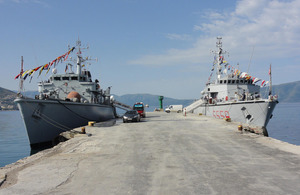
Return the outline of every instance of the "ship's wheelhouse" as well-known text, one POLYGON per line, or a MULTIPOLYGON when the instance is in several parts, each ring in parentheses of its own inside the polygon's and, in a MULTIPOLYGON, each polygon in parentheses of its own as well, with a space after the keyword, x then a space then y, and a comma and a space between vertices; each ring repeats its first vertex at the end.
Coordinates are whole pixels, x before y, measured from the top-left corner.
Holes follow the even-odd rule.
POLYGON ((88 71, 84 70, 83 72, 82 70, 80 75, 72 73, 62 74, 55 74, 51 75, 48 81, 44 81, 39 83, 38 85, 40 94, 47 94, 48 97, 58 99, 65 100, 70 92, 75 91, 79 93, 81 97, 82 101, 93 103, 94 102, 102 102, 102 95, 101 97, 102 91, 99 85, 96 81, 94 82, 93 83, 90 71, 88 71))
POLYGON ((234 101, 245 100, 253 99, 258 98, 260 97, 259 92, 260 94, 260 87, 254 84, 252 80, 247 80, 244 78, 235 78, 225 77, 223 78, 215 81, 215 83, 208 83, 205 89, 202 93, 206 99, 213 99, 215 103, 216 102, 234 101))

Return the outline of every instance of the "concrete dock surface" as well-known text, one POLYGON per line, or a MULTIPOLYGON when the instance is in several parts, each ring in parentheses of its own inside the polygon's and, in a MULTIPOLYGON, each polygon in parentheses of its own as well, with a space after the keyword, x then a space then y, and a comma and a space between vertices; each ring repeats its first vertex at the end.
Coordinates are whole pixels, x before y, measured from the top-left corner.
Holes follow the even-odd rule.
POLYGON ((125 123, 117 122, 114 126, 86 127, 86 131, 93 135, 76 137, 53 148, 43 151, 0 169, 0 194, 121 194, 270 194, 300 194, 300 147, 270 138, 248 133, 240 133, 237 129, 238 124, 204 116, 160 113, 147 113, 147 117, 138 123, 125 123))

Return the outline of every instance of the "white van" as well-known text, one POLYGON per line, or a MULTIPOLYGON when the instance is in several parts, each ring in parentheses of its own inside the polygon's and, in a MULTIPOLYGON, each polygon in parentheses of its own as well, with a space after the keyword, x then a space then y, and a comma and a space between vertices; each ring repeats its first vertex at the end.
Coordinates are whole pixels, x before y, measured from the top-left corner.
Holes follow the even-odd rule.
POLYGON ((170 113, 170 112, 174 112, 181 113, 183 109, 183 105, 172 105, 168 106, 165 110, 165 112, 170 113))

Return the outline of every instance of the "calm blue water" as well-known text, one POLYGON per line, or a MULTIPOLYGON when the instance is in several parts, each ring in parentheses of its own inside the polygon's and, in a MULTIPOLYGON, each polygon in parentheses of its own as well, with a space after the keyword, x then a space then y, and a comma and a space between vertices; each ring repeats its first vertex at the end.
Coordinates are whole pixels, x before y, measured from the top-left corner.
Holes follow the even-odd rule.
MULTIPOLYGON (((1 111, 0 114, 0 168, 8 164, 15 162, 20 159, 30 155, 31 151, 28 140, 25 128, 21 117, 19 111, 1 111)), ((300 112, 300 103, 279 103, 275 109, 273 118, 270 121, 267 128, 269 133, 269 136, 296 145, 300 145, 300 122, 299 118, 300 112)), ((146 109, 146 111, 152 112, 155 107, 151 107, 146 109)), ((122 111, 119 112, 121 115, 122 111)))
POLYGON ((29 142, 28 140, 26 131, 19 111, 0 111, 0 167, 4 166, 11 163, 15 162, 20 159, 30 155, 30 149, 29 142))
POLYGON ((300 114, 300 103, 279 103, 276 107, 273 113, 273 117, 270 121, 267 127, 268 133, 269 133, 269 137, 275 138, 292 144, 299 145, 300 145, 300 122, 299 118, 300 114))

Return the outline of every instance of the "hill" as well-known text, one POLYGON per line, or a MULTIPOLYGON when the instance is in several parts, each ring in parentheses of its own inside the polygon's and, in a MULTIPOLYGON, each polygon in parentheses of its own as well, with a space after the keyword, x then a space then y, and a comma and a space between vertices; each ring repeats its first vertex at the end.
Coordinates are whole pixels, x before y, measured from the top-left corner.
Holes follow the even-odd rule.
MULTIPOLYGON (((116 100, 125 104, 132 106, 134 103, 139 102, 144 102, 142 103, 147 104, 150 106, 155 106, 159 107, 159 98, 158 100, 159 95, 143 94, 127 94, 121 96, 113 95, 116 100)), ((163 105, 164 107, 168 105, 181 104, 185 106, 186 106, 192 103, 194 101, 190 99, 175 99, 167 97, 164 97, 163 101, 163 105)))
MULTIPOLYGON (((287 83, 278 85, 274 85, 272 90, 274 95, 278 95, 278 98, 279 102, 300 102, 300 81, 296 81, 296 82, 287 83)), ((262 89, 262 94, 266 97, 268 93, 269 88, 268 87, 262 89)))
POLYGON ((15 102, 13 102, 16 97, 17 94, 14 92, 0 87, 0 110, 16 110, 17 108, 17 106, 13 103, 15 102))

